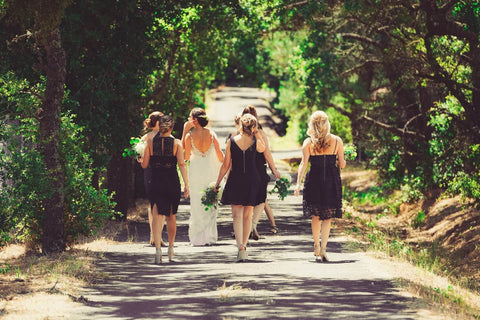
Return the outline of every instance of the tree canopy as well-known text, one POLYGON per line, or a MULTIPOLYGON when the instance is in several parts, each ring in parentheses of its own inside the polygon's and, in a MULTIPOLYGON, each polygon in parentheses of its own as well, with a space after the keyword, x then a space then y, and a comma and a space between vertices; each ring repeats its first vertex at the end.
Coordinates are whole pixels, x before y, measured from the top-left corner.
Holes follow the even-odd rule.
POLYGON ((289 124, 287 135, 294 132, 299 142, 305 137, 307 119, 312 110, 323 109, 329 114, 334 132, 357 145, 361 157, 379 170, 387 187, 409 186, 411 199, 438 188, 480 199, 480 119, 477 115, 480 102, 480 4, 472 0, 302 1, 281 0, 197 1, 126 0, 84 1, 69 0, 43 1, 0 0, 0 66, 1 184, 0 231, 4 240, 10 236, 27 237, 38 243, 43 236, 45 251, 63 250, 66 236, 92 232, 91 224, 99 226, 102 219, 114 217, 118 210, 125 214, 133 199, 132 182, 136 162, 121 156, 130 138, 140 134, 144 117, 155 109, 173 115, 177 121, 176 134, 181 134, 183 120, 193 107, 204 107, 206 90, 221 84, 264 86, 278 92, 274 108, 289 124), (55 236, 47 242, 45 234, 55 236))

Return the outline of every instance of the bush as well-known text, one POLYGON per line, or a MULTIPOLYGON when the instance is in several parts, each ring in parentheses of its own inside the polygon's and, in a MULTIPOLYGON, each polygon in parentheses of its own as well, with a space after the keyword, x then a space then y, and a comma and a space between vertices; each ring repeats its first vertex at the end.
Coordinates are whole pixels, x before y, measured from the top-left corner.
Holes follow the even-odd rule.
MULTIPOLYGON (((0 108, 4 107, 9 112, 0 119, 0 178, 0 246, 5 245, 10 240, 28 241, 38 245, 41 236, 44 210, 42 203, 53 191, 49 185, 42 158, 37 149, 39 141, 39 131, 38 122, 35 117, 35 111, 40 105, 40 101, 35 97, 42 95, 32 94, 33 90, 41 90, 41 86, 34 88, 30 87, 27 82, 16 80, 11 74, 2 76, 3 87, 0 102, 0 108)), ((89 235, 102 225, 103 220, 114 216, 113 202, 109 193, 103 189, 98 190, 92 187, 93 170, 91 157, 82 150, 84 138, 81 128, 73 122, 74 116, 70 114, 64 114, 61 118, 61 141, 60 150, 65 176, 65 233, 75 238, 80 234, 89 235)))

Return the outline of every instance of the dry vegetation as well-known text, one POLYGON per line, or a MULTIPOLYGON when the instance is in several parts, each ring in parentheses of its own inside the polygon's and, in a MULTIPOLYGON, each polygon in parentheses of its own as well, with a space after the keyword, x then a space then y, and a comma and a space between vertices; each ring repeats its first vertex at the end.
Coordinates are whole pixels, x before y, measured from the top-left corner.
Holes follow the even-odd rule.
POLYGON ((79 244, 63 253, 54 255, 44 256, 37 253, 26 252, 25 246, 16 244, 3 248, 0 254, 0 319, 46 319, 67 318, 76 303, 89 303, 81 294, 84 288, 104 281, 109 276, 96 269, 95 263, 104 257, 100 249, 113 242, 115 237, 128 223, 107 222, 101 234, 94 237, 81 239, 79 244))
MULTIPOLYGON (((439 193, 432 193, 428 199, 421 199, 413 203, 398 203, 399 194, 393 194, 379 203, 372 200, 346 209, 351 216, 342 227, 354 237, 360 239, 366 244, 367 250, 373 250, 383 258, 391 258, 392 262, 409 262, 398 267, 399 281, 400 285, 408 288, 411 293, 421 297, 443 308, 449 309, 468 318, 480 319, 480 211, 473 205, 473 201, 461 199, 460 197, 448 197, 439 193)), ((341 173, 345 184, 353 191, 366 191, 377 186, 375 172, 368 170, 361 170, 357 167, 341 173)))

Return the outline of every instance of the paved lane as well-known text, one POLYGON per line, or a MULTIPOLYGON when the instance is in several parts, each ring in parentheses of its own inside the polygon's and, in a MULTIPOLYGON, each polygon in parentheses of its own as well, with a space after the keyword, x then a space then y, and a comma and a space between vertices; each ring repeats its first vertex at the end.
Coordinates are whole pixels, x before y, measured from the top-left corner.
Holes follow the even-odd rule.
MULTIPOLYGON (((229 207, 222 207, 218 218, 219 240, 215 246, 191 247, 188 243, 188 203, 182 203, 178 215, 178 226, 175 262, 158 266, 153 264, 154 249, 146 245, 148 238, 148 226, 146 221, 131 225, 129 230, 135 230, 133 241, 114 244, 105 248, 105 257, 97 266, 111 277, 107 280, 84 293, 90 304, 77 309, 71 319, 416 319, 445 319, 445 315, 438 314, 426 308, 421 300, 404 294, 395 286, 395 271, 364 253, 356 250, 334 224, 328 248, 331 263, 318 263, 314 261, 309 221, 302 218, 301 199, 290 195, 282 202, 274 196, 268 196, 280 230, 277 235, 268 235, 269 224, 264 216, 259 226, 262 238, 249 244, 249 261, 245 263, 235 263, 236 253, 235 243, 229 234, 232 229, 229 207)), ((225 88, 216 92, 208 113, 221 140, 233 129, 233 115, 248 104, 254 104, 262 113, 268 111, 268 95, 256 89, 238 88, 225 88)))

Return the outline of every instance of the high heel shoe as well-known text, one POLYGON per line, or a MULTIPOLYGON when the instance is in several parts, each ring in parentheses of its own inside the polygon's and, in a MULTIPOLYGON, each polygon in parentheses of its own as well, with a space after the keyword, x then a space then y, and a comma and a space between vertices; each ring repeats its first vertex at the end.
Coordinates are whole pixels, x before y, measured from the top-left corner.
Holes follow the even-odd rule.
POLYGON ((270 233, 275 234, 279 233, 278 232, 278 227, 276 226, 271 226, 270 233))
POLYGON ((156 248, 155 260, 155 264, 161 264, 162 262, 162 253, 161 248, 156 248))
POLYGON ((244 246, 240 246, 240 248, 238 250, 237 258, 237 262, 242 262, 246 261, 248 256, 246 251, 246 247, 244 246))
POLYGON ((324 262, 329 262, 329 260, 326 254, 326 248, 321 248, 320 253, 321 260, 324 262))
POLYGON ((250 238, 254 240, 258 241, 260 237, 259 238, 259 234, 258 231, 254 230, 253 229, 250 235, 250 238))
POLYGON ((320 244, 314 244, 314 255, 317 261, 320 260, 321 260, 321 253, 320 244))
POLYGON ((173 246, 169 246, 168 249, 168 258, 170 262, 173 261, 173 256, 175 255, 173 246))

